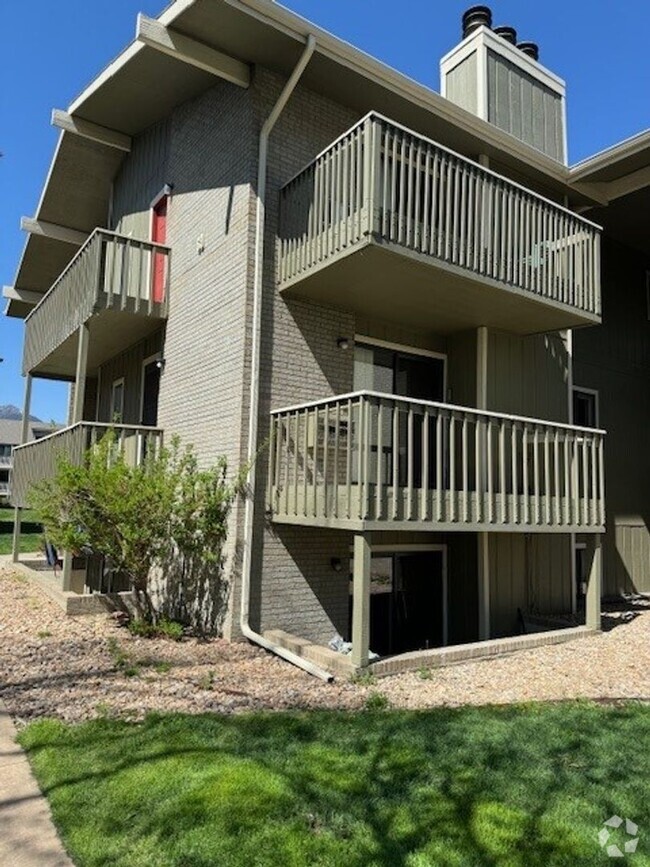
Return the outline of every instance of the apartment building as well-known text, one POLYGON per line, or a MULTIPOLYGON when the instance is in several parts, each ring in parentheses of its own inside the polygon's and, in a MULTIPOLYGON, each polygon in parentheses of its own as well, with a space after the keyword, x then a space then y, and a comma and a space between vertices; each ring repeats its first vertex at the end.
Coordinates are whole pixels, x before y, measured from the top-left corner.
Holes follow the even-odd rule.
MULTIPOLYGON (((30 484, 53 471, 57 450, 78 456, 110 426, 117 429, 129 459, 138 460, 147 442, 176 434, 195 445, 203 463, 225 454, 233 470, 255 455, 248 493, 233 508, 228 545, 229 602, 219 626, 228 638, 248 637, 323 676, 344 659, 326 647, 336 634, 352 644, 348 667, 405 663, 448 646, 499 648, 499 641, 553 622, 582 623, 576 630, 547 632, 550 641, 600 628, 600 595, 650 590, 648 522, 650 471, 644 442, 650 419, 647 286, 650 250, 639 214, 648 212, 650 137, 647 133, 574 167, 567 166, 565 82, 541 64, 534 43, 517 44, 512 28, 494 28, 487 6, 467 10, 460 43, 441 61, 442 95, 418 84, 269 0, 177 0, 156 20, 139 15, 135 40, 66 110, 52 113, 61 135, 37 213, 22 223, 29 235, 14 286, 7 290, 7 315, 25 317, 26 408, 34 376, 74 382, 69 426, 52 438, 17 449, 13 503, 22 508, 30 484)), ((84 589, 73 581, 69 563, 63 586, 84 589)))

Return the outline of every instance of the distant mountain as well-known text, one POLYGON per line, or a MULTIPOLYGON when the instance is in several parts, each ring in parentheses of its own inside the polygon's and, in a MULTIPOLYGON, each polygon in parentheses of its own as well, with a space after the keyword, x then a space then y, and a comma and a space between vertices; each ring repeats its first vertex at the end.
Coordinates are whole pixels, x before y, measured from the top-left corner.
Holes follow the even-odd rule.
MULTIPOLYGON (((22 420, 22 412, 18 407, 8 404, 10 405, 0 405, 0 419, 9 420, 22 420)), ((30 421, 42 423, 40 418, 30 415, 30 421)))

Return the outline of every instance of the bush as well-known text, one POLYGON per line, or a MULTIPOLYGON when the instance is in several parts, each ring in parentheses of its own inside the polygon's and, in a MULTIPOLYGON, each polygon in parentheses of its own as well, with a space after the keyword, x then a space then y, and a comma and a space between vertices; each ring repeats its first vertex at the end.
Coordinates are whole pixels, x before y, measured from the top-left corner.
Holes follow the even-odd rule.
MULTIPOLYGON (((183 619, 200 629, 210 626, 213 612, 206 602, 211 587, 221 587, 222 554, 227 532, 227 519, 233 501, 242 486, 245 472, 241 471, 233 481, 227 481, 227 462, 221 458, 213 468, 200 471, 194 450, 190 446, 181 450, 178 438, 173 438, 171 448, 149 449, 142 463, 135 467, 128 465, 114 433, 110 430, 86 455, 80 465, 73 464, 64 454, 60 457, 54 478, 43 481, 31 490, 31 504, 39 513, 48 537, 57 547, 75 552, 90 552, 103 555, 109 568, 128 577, 133 588, 139 620, 158 627, 162 620, 183 619), (152 599, 152 584, 156 575, 163 589, 161 605, 155 606, 152 599)), ((174 628, 165 627, 171 637, 175 637, 174 628)))

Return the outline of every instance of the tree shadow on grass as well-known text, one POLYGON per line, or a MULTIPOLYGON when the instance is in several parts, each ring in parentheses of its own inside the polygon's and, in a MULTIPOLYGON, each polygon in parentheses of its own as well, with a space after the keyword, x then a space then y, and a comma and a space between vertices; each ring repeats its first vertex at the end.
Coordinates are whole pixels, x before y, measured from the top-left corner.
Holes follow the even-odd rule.
MULTIPOLYGON (((235 865, 254 847, 263 849, 275 822, 293 827, 304 852, 325 852, 340 845, 349 852, 348 865, 468 864, 549 867, 556 864, 591 865, 599 863, 596 836, 601 821, 634 799, 635 821, 649 820, 647 803, 630 782, 629 763, 614 747, 640 735, 638 709, 577 706, 372 713, 259 714, 235 717, 148 717, 142 725, 95 723, 71 729, 61 726, 43 734, 25 735, 30 753, 56 809, 58 790, 67 800, 91 787, 99 799, 108 782, 148 780, 154 791, 162 778, 186 768, 182 781, 171 776, 169 802, 155 804, 143 793, 137 835, 154 837, 163 848, 200 827, 208 837, 216 832, 232 839, 235 865), (47 757, 56 753, 59 767, 55 774, 46 773, 47 757), (88 749, 97 761, 84 769, 88 749), (408 860, 417 852, 421 861, 408 860)), ((111 813, 105 832, 133 831, 133 819, 111 813)), ((209 864, 201 859, 168 863, 209 864)))

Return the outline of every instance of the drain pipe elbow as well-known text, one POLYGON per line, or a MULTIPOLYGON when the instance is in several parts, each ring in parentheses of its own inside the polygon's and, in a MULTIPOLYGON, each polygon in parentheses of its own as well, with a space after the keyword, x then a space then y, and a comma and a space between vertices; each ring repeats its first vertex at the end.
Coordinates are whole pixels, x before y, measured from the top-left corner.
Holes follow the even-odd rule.
POLYGON ((334 678, 331 673, 272 641, 254 630, 250 625, 250 602, 255 504, 256 461, 258 437, 261 316, 263 285, 264 244, 268 147, 269 136, 296 87, 316 48, 316 38, 310 33, 300 58, 260 131, 258 155, 257 197, 254 263, 250 401, 247 459, 249 468, 248 487, 245 512, 241 591, 240 630, 244 637, 326 682, 331 682, 334 678))

